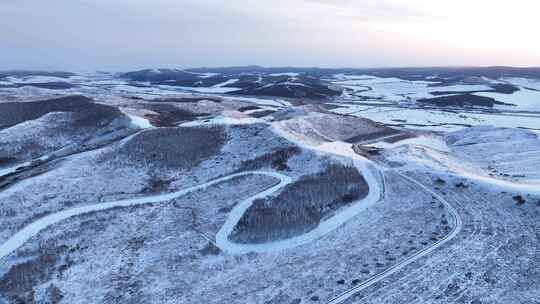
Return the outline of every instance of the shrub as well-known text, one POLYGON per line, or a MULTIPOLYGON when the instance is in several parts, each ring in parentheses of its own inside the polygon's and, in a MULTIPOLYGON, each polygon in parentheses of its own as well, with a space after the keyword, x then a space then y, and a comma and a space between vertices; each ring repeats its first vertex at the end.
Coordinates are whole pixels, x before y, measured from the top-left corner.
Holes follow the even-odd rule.
POLYGON ((25 303, 34 301, 33 296, 33 287, 49 280, 54 272, 56 263, 58 259, 57 255, 52 253, 41 253, 38 257, 16 265, 10 268, 8 272, 0 279, 0 293, 11 299, 16 303, 18 302, 25 303))
POLYGON ((440 178, 437 178, 435 181, 436 184, 442 185, 446 184, 446 181, 440 178))
POLYGON ((51 304, 56 304, 60 303, 64 296, 62 294, 60 289, 53 284, 52 284, 47 288, 46 293, 48 300, 51 304))
POLYGON ((517 195, 512 198, 516 201, 516 204, 521 205, 525 204, 526 201, 521 195, 517 195))

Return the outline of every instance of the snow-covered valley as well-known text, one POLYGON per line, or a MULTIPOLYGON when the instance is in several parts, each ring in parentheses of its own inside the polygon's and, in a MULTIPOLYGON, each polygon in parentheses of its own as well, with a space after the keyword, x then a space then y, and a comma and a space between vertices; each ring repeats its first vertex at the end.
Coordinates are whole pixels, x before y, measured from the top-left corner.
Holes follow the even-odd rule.
POLYGON ((124 73, 0 72, 0 303, 432 303, 539 303, 540 157, 540 80, 511 70, 497 76, 488 70, 436 71, 269 69, 249 67, 233 73, 226 69, 151 69, 124 73))

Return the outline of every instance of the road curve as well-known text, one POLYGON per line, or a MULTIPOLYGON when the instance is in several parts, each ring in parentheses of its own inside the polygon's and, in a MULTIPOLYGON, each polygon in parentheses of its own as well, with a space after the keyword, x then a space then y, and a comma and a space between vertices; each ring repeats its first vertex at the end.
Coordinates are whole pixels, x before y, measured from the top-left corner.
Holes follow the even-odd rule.
POLYGON ((0 259, 4 258, 15 251, 43 230, 53 225, 71 217, 87 213, 106 210, 118 207, 123 207, 168 201, 189 193, 206 188, 213 185, 239 177, 253 174, 270 176, 279 179, 279 183, 255 196, 263 194, 267 195, 283 187, 287 184, 291 182, 291 178, 280 173, 263 171, 248 171, 226 176, 204 183, 200 185, 174 192, 145 197, 128 199, 101 203, 73 208, 61 211, 48 215, 33 222, 22 229, 9 238, 7 241, 0 245, 0 259))
POLYGON ((437 242, 402 261, 381 272, 330 300, 327 304, 335 304, 342 303, 361 291, 401 270, 401 269, 427 255, 456 237, 462 228, 462 220, 459 214, 450 203, 449 203, 442 197, 424 185, 408 177, 401 173, 395 172, 402 177, 416 184, 421 188, 431 194, 444 204, 456 222, 450 233, 448 234, 437 242))
MULTIPOLYGON (((383 196, 383 188, 379 184, 379 170, 369 162, 357 159, 353 161, 355 166, 365 179, 369 189, 366 196, 338 212, 330 218, 323 221, 314 229, 301 235, 282 240, 273 241, 260 244, 240 244, 229 240, 229 235, 233 232, 234 228, 247 210, 257 198, 262 198, 277 190, 272 188, 255 196, 251 197, 236 205, 230 213, 228 219, 216 235, 216 245, 222 250, 232 254, 242 254, 252 252, 273 252, 296 247, 313 241, 335 230, 356 216, 363 211, 371 207, 379 201, 383 196)), ((283 187, 278 184, 277 188, 283 187)))

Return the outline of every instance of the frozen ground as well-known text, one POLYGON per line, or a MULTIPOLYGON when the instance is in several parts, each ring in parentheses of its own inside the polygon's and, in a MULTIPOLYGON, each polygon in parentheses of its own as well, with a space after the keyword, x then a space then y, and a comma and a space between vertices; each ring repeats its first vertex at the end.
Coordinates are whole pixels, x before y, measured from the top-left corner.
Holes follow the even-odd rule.
MULTIPOLYGON (((330 74, 324 79, 354 90, 327 101, 250 96, 239 97, 213 93, 195 93, 122 79, 113 74, 47 74, 31 76, 24 74, 0 79, 4 87, 14 83, 67 82, 77 86, 71 89, 47 89, 25 85, 17 88, 0 87, 0 107, 13 110, 0 113, 0 298, 0 303, 255 303, 273 304, 326 303, 540 303, 539 267, 540 164, 539 115, 532 100, 525 95, 518 107, 492 109, 419 107, 414 100, 437 91, 447 94, 464 90, 490 90, 494 84, 511 84, 521 89, 511 94, 478 92, 473 94, 498 94, 510 98, 538 89, 538 83, 528 78, 508 77, 497 79, 485 77, 408 79, 368 75, 330 74), (75 104, 28 108, 22 104, 76 93, 85 95, 83 111, 75 104)), ((251 79, 278 77, 272 81, 306 81, 306 72, 274 71, 256 76, 215 71, 147 70, 148 78, 172 72, 175 77, 196 77, 212 83, 207 89, 227 89, 251 79)))
POLYGON ((420 129, 438 131, 456 131, 466 126, 487 125, 493 125, 501 127, 516 127, 540 129, 540 94, 538 90, 538 80, 525 78, 503 78, 499 80, 486 78, 474 80, 483 84, 461 83, 450 85, 443 85, 433 81, 413 81, 392 77, 388 78, 363 75, 356 76, 344 75, 334 75, 333 83, 345 88, 343 95, 336 99, 333 104, 340 107, 332 110, 337 113, 353 115, 392 125, 398 125, 413 129, 420 129), (472 95, 490 97, 507 105, 495 105, 494 109, 478 107, 468 109, 419 104, 418 100, 437 97, 454 95, 464 93, 472 95), (498 92, 491 86, 503 84, 515 87, 517 91, 510 94, 498 92))
POLYGON ((513 128, 523 128, 540 129, 540 113, 494 113, 478 111, 479 110, 466 112, 440 109, 423 109, 400 107, 369 105, 340 105, 342 107, 331 110, 336 113, 351 115, 369 119, 389 125, 394 126, 402 126, 412 129, 423 130, 440 131, 444 132, 455 131, 471 126, 483 125, 513 128))
POLYGON ((484 171, 489 172, 489 175, 522 182, 536 182, 540 181, 540 139, 537 134, 522 130, 495 128, 490 126, 478 128, 468 129, 448 134, 447 139, 454 154, 460 159, 464 159, 480 165, 484 171))
POLYGON ((492 185, 480 184, 465 181, 458 177, 445 177, 445 186, 434 183, 432 174, 407 172, 408 175, 427 185, 445 197, 458 211, 464 222, 464 227, 460 234, 448 245, 420 261, 405 268, 400 276, 384 280, 351 298, 343 303, 479 303, 536 303, 540 298, 537 286, 538 274, 538 253, 537 248, 538 234, 533 232, 539 229, 536 219, 539 215, 538 196, 527 196, 527 202, 519 206, 512 197, 513 193, 497 191, 492 185), (468 188, 456 188, 455 184, 464 181, 468 188))
POLYGON ((346 100, 376 100, 396 102, 416 100, 417 99, 433 97, 432 92, 450 92, 473 91, 490 90, 490 87, 486 85, 467 85, 431 86, 437 82, 421 81, 410 81, 393 77, 389 78, 383 78, 365 75, 354 76, 336 75, 336 80, 334 83, 347 89, 342 97, 346 100))
MULTIPOLYGON (((67 302, 85 302, 95 298, 107 302, 112 297, 118 301, 185 303, 202 301, 210 303, 237 303, 274 301, 286 303, 301 299, 308 301, 313 298, 327 299, 370 275, 429 244, 433 233, 441 236, 448 227, 439 222, 447 216, 445 211, 432 203, 430 195, 403 197, 403 193, 413 193, 406 188, 414 186, 404 181, 396 184, 393 176, 388 179, 393 186, 387 190, 390 197, 328 235, 302 246, 274 253, 233 255, 213 251, 206 238, 192 230, 193 207, 198 220, 196 230, 211 236, 212 228, 218 226, 216 215, 223 220, 220 209, 234 203, 244 192, 235 186, 223 185, 218 189, 193 194, 178 201, 133 210, 119 209, 113 212, 85 215, 79 220, 71 220, 57 225, 18 251, 25 256, 14 254, 1 262, 4 268, 25 261, 30 264, 39 264, 41 254, 54 254, 54 263, 37 266, 53 276, 36 278, 35 290, 43 290, 52 285, 60 290, 67 302), (193 206, 192 201, 210 201, 199 195, 209 196, 214 204, 193 206), (399 195, 401 204, 397 208, 393 202, 393 195, 399 195), (102 256, 105 251, 108 257, 105 267, 103 260, 89 257, 102 256), (422 219, 413 223, 405 219, 412 217, 422 219), (62 268, 62 276, 55 275, 62 268), (143 270, 152 269, 151 275, 143 270), (92 275, 80 275, 91 271, 92 275), (97 273, 93 269, 104 269, 97 273), (90 290, 82 286, 93 286, 90 290), (355 235, 352 243, 350 235, 355 235)), ((2 291, 10 297, 28 295, 27 285, 20 285, 19 289, 2 291)), ((11 272, 4 276, 7 287, 17 283, 17 276, 11 272)), ((238 185, 253 192, 264 188, 264 184, 256 181, 263 188, 245 183, 238 185)))
MULTIPOLYGON (((0 86, 0 101, 47 98, 72 94, 83 94, 94 98, 99 101, 121 103, 133 98, 150 100, 161 98, 195 95, 205 93, 209 96, 218 96, 240 103, 251 103, 278 108, 314 102, 323 103, 300 96, 285 97, 265 96, 263 92, 259 96, 229 95, 240 89, 233 86, 240 84, 249 88, 260 85, 260 79, 271 79, 271 84, 279 87, 293 81, 295 85, 311 86, 310 81, 320 78, 333 87, 342 89, 342 96, 333 96, 326 101, 335 112, 351 114, 387 124, 402 126, 411 129, 418 129, 438 131, 451 131, 458 130, 466 126, 487 125, 540 129, 540 98, 538 79, 519 77, 464 77, 458 78, 433 76, 416 79, 400 78, 399 72, 394 76, 378 76, 354 73, 331 74, 324 76, 309 76, 309 73, 285 72, 264 74, 260 72, 232 74, 211 72, 189 72, 178 70, 170 71, 202 80, 217 79, 203 86, 199 84, 194 86, 166 85, 166 82, 132 81, 111 73, 86 73, 63 78, 55 76, 11 76, 0 79, 4 87, 0 86), (493 108, 480 106, 464 107, 450 107, 441 105, 420 103, 419 100, 461 94, 490 97, 499 102, 508 105, 496 104, 493 108), (31 83, 56 83, 60 81, 73 85, 73 88, 57 89, 29 86, 10 88, 9 85, 31 83), (507 86, 502 89, 496 86, 507 86)), ((269 93, 284 93, 276 88, 269 93)))

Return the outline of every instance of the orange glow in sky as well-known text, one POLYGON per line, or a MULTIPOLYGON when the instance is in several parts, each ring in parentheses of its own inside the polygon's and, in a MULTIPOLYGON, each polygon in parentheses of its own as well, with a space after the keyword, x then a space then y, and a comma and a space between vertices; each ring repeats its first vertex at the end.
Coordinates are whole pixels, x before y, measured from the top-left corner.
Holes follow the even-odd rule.
POLYGON ((151 66, 178 67, 243 65, 345 67, 474 65, 540 66, 540 41, 537 37, 537 31, 540 27, 540 1, 530 0, 499 1, 477 0, 275 0, 271 1, 249 0, 240 1, 223 0, 19 0, 3 2, 0 11, 0 53, 4 58, 0 62, 0 68, 51 68, 126 69, 151 66))

